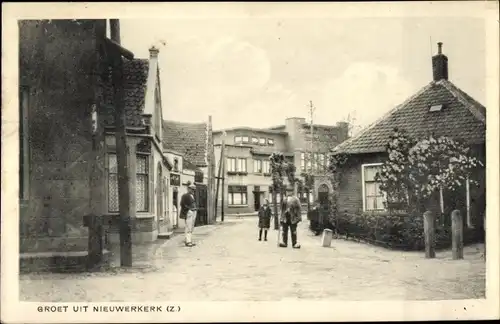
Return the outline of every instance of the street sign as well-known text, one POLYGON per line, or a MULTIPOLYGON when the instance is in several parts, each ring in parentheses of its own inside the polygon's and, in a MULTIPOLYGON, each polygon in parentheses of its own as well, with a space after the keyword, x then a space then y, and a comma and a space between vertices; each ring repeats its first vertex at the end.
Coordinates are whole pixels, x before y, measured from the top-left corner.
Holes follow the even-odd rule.
POLYGON ((173 186, 179 186, 181 185, 181 181, 180 176, 179 174, 171 173, 170 176, 170 185, 173 186))

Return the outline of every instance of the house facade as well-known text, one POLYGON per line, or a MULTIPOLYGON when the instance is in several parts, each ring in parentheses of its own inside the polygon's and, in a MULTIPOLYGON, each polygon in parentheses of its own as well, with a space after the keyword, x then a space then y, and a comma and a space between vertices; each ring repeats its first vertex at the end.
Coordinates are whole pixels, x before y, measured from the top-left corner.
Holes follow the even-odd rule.
POLYGON ((215 195, 214 193, 213 178, 213 146, 211 122, 210 116, 207 122, 192 123, 167 120, 163 120, 163 151, 173 159, 172 163, 177 164, 180 171, 178 172, 179 178, 175 183, 170 193, 173 204, 172 208, 178 212, 172 217, 176 219, 176 228, 182 228, 184 223, 178 221, 178 213, 180 209, 180 197, 187 192, 187 186, 193 183, 197 185, 196 198, 198 205, 197 225, 212 224, 215 220, 215 218, 210 210, 213 207, 211 201, 215 195))
MULTIPOLYGON (((348 163, 342 168, 338 202, 340 212, 355 214, 385 212, 384 195, 378 188, 379 184, 375 180, 375 175, 387 158, 385 146, 389 141, 394 129, 405 130, 412 138, 421 139, 431 136, 438 137, 443 136, 464 142, 480 160, 485 162, 486 108, 448 80, 448 58, 442 53, 441 42, 438 54, 432 58, 433 80, 404 102, 390 111, 380 119, 354 137, 336 147, 334 152, 348 154, 348 163)), ((454 209, 460 209, 466 217, 467 226, 482 228, 485 208, 485 167, 473 174, 473 178, 479 182, 479 187, 474 187, 464 183, 463 190, 455 194, 445 192, 441 202, 442 214, 447 215, 454 209)))
MULTIPOLYGON (((315 175, 315 186, 310 192, 303 191, 298 193, 303 204, 307 204, 307 198, 312 202, 317 198, 320 187, 332 188, 325 175, 330 150, 348 137, 348 124, 339 122, 336 126, 318 125, 313 125, 313 131, 311 136, 311 128, 304 118, 287 118, 284 125, 262 129, 243 127, 214 131, 214 141, 216 165, 216 175, 219 169, 222 144, 224 138, 225 174, 224 193, 225 191, 224 204, 225 212, 230 214, 245 213, 252 213, 258 210, 266 198, 272 204, 272 182, 269 157, 274 152, 282 152, 288 161, 295 164, 298 178, 305 172, 315 175)), ((284 183, 291 191, 287 178, 284 183)), ((221 197, 219 197, 218 206, 222 203, 221 197)))
MULTIPOLYGON (((136 215, 132 222, 132 242, 147 242, 154 241, 160 236, 169 232, 173 227, 169 213, 169 208, 171 204, 170 185, 170 172, 174 166, 163 152, 162 108, 160 78, 158 59, 159 50, 153 47, 149 51, 150 55, 148 59, 141 59, 125 60, 123 67, 124 89, 124 106, 126 117, 127 140, 131 148, 130 157, 130 166, 132 170, 132 185, 135 189, 135 200, 136 215)), ((103 117, 105 126, 106 184, 105 203, 106 207, 105 211, 109 242, 114 243, 119 242, 119 219, 118 182, 116 148, 114 125, 113 89, 110 73, 104 76, 103 97, 106 109, 103 117)))

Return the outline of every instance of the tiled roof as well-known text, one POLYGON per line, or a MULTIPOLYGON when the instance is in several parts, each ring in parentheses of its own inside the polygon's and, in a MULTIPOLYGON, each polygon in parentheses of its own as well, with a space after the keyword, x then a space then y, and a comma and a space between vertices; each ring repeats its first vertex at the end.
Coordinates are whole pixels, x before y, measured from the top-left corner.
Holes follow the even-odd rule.
POLYGON ((213 131, 214 134, 220 134, 226 131, 226 132, 233 131, 246 131, 259 133, 276 134, 284 135, 288 135, 289 134, 281 130, 277 130, 266 128, 259 128, 247 127, 243 126, 241 127, 235 127, 229 128, 213 131))
MULTIPOLYGON (((149 61, 146 59, 134 59, 132 60, 125 60, 123 66, 124 92, 124 99, 126 119, 126 123, 128 127, 139 127, 143 126, 142 119, 142 114, 144 110, 145 100, 145 96, 147 84, 149 65, 149 61)), ((103 83, 103 99, 105 104, 108 108, 106 111, 104 118, 106 125, 114 125, 114 111, 113 104, 114 92, 112 83, 111 68, 103 83)))
POLYGON ((431 82, 403 103, 392 110, 377 121, 363 130, 356 136, 338 145, 334 151, 353 154, 383 152, 388 141, 395 128, 406 130, 411 137, 420 138, 432 135, 437 137, 445 136, 471 144, 485 143, 486 124, 485 120, 486 114, 486 108, 446 79, 435 82, 431 82), (443 105, 442 111, 429 112, 430 105, 443 105))
POLYGON ((183 169, 187 170, 196 171, 201 171, 198 167, 186 159, 183 159, 183 169))
POLYGON ((203 167, 207 165, 205 157, 207 149, 206 147, 207 135, 207 123, 190 123, 169 121, 163 120, 163 145, 164 149, 173 150, 182 154, 188 160, 198 167, 203 167))

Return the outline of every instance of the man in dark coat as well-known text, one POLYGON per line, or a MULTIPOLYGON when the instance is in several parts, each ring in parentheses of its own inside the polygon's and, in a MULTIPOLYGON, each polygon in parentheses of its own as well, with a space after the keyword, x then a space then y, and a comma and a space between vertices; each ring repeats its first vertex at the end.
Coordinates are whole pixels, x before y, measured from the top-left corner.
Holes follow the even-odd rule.
POLYGON ((257 240, 261 241, 262 239, 262 234, 264 231, 264 241, 267 241, 267 236, 270 225, 272 213, 271 209, 269 206, 269 202, 266 198, 264 203, 260 208, 258 214, 259 219, 258 223, 259 229, 259 239, 257 240))
POLYGON ((300 248, 300 244, 298 244, 297 239, 297 229, 298 223, 302 221, 301 208, 301 204, 299 198, 294 194, 290 194, 283 203, 282 214, 281 212, 280 222, 283 230, 282 237, 282 242, 278 244, 281 247, 287 247, 288 239, 288 228, 291 232, 292 246, 297 249, 300 248))
POLYGON ((181 206, 180 218, 185 220, 185 246, 191 247, 195 245, 192 241, 192 234, 194 226, 196 219, 197 208, 195 199, 194 194, 196 187, 193 183, 188 186, 188 192, 182 195, 180 204, 181 206))

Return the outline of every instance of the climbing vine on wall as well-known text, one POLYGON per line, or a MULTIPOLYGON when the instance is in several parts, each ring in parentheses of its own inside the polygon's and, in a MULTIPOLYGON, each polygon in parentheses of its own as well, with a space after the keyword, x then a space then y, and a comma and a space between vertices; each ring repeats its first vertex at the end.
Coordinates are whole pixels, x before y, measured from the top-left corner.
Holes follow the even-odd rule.
POLYGON ((338 197, 339 188, 341 180, 342 174, 341 168, 347 163, 348 159, 348 155, 343 153, 332 153, 329 158, 328 175, 332 186, 332 190, 329 196, 330 214, 330 222, 335 223, 335 220, 339 212, 338 197))
MULTIPOLYGON (((388 203, 403 203, 407 205, 415 202, 426 202, 435 194, 443 189, 454 191, 464 186, 466 179, 470 177, 472 170, 484 164, 471 154, 470 148, 459 142, 446 137, 438 137, 430 136, 418 141, 410 137, 402 130, 395 129, 387 146, 388 159, 384 163, 381 170, 376 176, 376 180, 381 183, 380 189, 387 194, 388 203)), ((475 180, 469 179, 471 184, 477 184, 475 180)))

